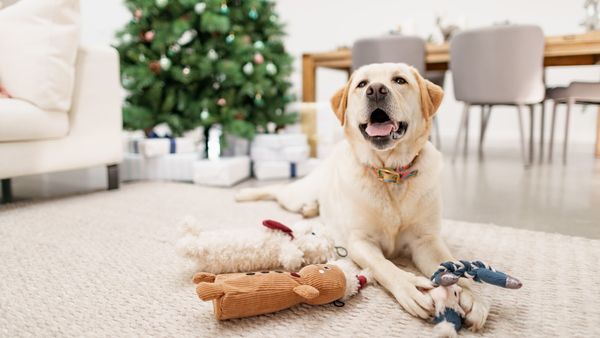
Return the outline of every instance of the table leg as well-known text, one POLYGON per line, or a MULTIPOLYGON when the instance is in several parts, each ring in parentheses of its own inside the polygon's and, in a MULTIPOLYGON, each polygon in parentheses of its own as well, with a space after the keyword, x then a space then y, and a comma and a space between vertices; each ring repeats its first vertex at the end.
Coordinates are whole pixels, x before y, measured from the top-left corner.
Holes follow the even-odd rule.
POLYGON ((316 69, 314 59, 311 55, 303 55, 302 64, 302 70, 303 76, 302 81, 302 102, 316 102, 316 69))
POLYGON ((600 106, 598 107, 597 118, 597 130, 596 139, 595 152, 595 156, 598 158, 600 158, 600 106))

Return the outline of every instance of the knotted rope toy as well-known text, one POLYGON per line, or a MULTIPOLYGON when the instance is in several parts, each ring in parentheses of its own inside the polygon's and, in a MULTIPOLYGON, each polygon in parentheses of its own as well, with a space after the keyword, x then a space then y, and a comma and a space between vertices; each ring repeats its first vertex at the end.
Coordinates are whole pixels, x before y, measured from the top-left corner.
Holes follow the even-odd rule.
POLYGON ((459 304, 460 292, 463 290, 456 284, 460 278, 467 278, 480 283, 486 283, 509 289, 518 289, 522 287, 522 283, 517 279, 502 272, 496 270, 482 261, 471 261, 461 260, 457 262, 443 262, 432 276, 431 281, 436 287, 429 292, 432 297, 435 305, 435 316, 433 322, 436 326, 437 335, 451 337, 456 336, 462 325, 465 314, 459 304))

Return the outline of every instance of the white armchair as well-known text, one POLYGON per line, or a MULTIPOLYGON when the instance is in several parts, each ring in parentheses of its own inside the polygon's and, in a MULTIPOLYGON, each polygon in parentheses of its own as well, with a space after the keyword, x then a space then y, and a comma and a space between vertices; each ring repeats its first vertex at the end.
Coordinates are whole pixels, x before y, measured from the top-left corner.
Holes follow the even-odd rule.
POLYGON ((0 99, 0 178, 2 182, 2 200, 6 202, 12 199, 10 179, 14 177, 39 174, 102 165, 106 165, 108 170, 108 189, 115 189, 119 187, 118 166, 122 159, 121 131, 122 127, 121 102, 121 93, 119 77, 119 59, 116 51, 108 47, 80 47, 77 54, 75 87, 71 108, 68 114, 44 111, 27 102, 14 99, 0 99))

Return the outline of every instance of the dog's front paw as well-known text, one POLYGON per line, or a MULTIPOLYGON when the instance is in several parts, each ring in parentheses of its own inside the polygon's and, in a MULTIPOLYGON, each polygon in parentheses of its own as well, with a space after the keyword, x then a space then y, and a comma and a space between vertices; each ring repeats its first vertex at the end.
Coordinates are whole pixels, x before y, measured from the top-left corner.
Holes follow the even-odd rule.
POLYGON ((431 281, 423 277, 415 276, 411 274, 405 278, 400 279, 393 293, 394 296, 405 311, 414 316, 424 319, 429 319, 433 312, 434 307, 432 299, 428 292, 420 291, 431 289, 432 287, 431 281))
POLYGON ((301 210, 301 214, 302 214, 304 218, 311 218, 315 217, 319 215, 319 205, 317 201, 312 201, 314 202, 307 203, 302 206, 301 210))
POLYGON ((473 331, 477 331, 482 329, 488 317, 490 305, 488 301, 481 296, 470 286, 464 286, 460 299, 460 305, 466 314, 465 321, 468 327, 473 331))

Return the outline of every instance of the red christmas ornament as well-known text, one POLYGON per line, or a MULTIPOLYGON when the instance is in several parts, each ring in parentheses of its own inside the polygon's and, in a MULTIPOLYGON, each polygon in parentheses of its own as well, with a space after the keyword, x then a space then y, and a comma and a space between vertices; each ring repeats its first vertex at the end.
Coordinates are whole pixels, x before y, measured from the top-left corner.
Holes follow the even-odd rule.
POLYGON ((257 64, 262 64, 264 62, 264 58, 262 54, 258 53, 257 52, 254 56, 254 62, 257 64))
POLYGON ((226 105, 226 99, 224 98, 219 98, 217 101, 217 105, 222 106, 226 105))
POLYGON ((153 61, 149 63, 149 67, 153 73, 157 74, 157 75, 161 72, 161 68, 160 63, 159 61, 153 61))

